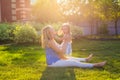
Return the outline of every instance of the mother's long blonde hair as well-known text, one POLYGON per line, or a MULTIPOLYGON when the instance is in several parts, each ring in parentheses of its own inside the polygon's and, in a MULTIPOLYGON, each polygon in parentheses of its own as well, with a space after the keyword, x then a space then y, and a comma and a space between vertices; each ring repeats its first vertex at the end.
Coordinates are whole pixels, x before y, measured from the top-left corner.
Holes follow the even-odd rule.
POLYGON ((42 48, 46 48, 48 45, 49 40, 53 39, 52 38, 52 34, 50 30, 52 29, 52 26, 50 25, 46 25, 48 26, 45 26, 42 30, 41 43, 42 41, 42 48))

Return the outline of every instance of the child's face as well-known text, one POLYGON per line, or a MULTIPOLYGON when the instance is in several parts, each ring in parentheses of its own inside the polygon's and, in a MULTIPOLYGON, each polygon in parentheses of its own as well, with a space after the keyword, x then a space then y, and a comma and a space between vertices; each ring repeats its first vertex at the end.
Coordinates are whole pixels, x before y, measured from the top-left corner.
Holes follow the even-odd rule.
POLYGON ((62 30, 64 34, 68 33, 69 31, 68 27, 64 26, 63 28, 62 26, 62 30))

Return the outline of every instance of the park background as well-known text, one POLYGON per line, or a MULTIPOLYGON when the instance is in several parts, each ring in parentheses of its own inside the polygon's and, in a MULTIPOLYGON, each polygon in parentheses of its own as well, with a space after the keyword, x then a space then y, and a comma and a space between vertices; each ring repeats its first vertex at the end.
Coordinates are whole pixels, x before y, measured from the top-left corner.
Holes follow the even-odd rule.
POLYGON ((120 0, 0 0, 0 80, 120 80, 120 24, 120 0), (92 53, 94 54, 94 55, 93 59, 89 62, 93 63, 106 60, 107 61, 107 65, 105 67, 101 68, 88 69, 78 68, 74 68, 70 67, 66 68, 48 68, 46 64, 46 58, 44 49, 41 48, 41 30, 44 26, 48 25, 52 25, 57 31, 61 27, 62 23, 66 23, 66 22, 70 23, 71 30, 73 39, 72 48, 73 46, 73 56, 80 57, 85 57, 92 53))

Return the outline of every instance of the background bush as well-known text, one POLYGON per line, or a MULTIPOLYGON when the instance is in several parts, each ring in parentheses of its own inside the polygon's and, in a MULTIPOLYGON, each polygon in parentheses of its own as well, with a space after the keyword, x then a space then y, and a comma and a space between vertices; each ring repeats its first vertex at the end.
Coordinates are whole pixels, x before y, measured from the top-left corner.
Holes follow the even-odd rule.
POLYGON ((81 37, 83 33, 81 28, 79 26, 71 25, 71 29, 72 37, 75 38, 80 38, 81 37))
POLYGON ((0 40, 2 41, 9 40, 13 40, 13 35, 14 37, 13 32, 13 30, 16 28, 11 24, 4 23, 0 24, 0 40))
POLYGON ((61 28, 62 23, 59 22, 55 23, 45 23, 33 22, 28 23, 31 24, 35 29, 35 30, 39 32, 40 30, 41 32, 41 30, 44 26, 51 25, 52 25, 55 30, 59 30, 60 26, 61 28))
POLYGON ((14 36, 14 41, 17 43, 34 43, 38 41, 38 37, 37 32, 30 24, 17 24, 15 29, 14 32, 15 38, 14 36))
MULTIPOLYGON (((55 30, 58 31, 59 31, 59 30, 62 25, 62 23, 40 23, 34 22, 30 22, 28 23, 14 23, 10 24, 4 23, 0 24, 0 41, 2 41, 2 42, 6 40, 12 40, 17 43, 36 43, 40 42, 38 43, 42 42, 39 40, 41 40, 40 38, 41 34, 41 30, 44 26, 48 25, 52 25, 55 30)), ((82 35, 82 31, 78 26, 72 25, 71 26, 71 30, 73 38, 77 38, 81 36, 82 35)))
POLYGON ((28 23, 31 24, 35 29, 35 30, 39 32, 40 30, 41 32, 41 29, 47 24, 43 23, 33 22, 28 23))

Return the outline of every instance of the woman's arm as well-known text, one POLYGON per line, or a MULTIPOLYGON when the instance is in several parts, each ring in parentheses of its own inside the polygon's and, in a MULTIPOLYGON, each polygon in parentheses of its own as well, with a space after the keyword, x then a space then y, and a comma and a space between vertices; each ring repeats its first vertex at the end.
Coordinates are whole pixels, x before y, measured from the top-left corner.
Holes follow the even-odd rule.
POLYGON ((49 41, 49 46, 61 57, 59 58, 66 59, 68 58, 65 57, 65 53, 67 44, 68 43, 64 42, 62 47, 60 48, 56 45, 54 41, 50 40, 52 41, 49 41))

